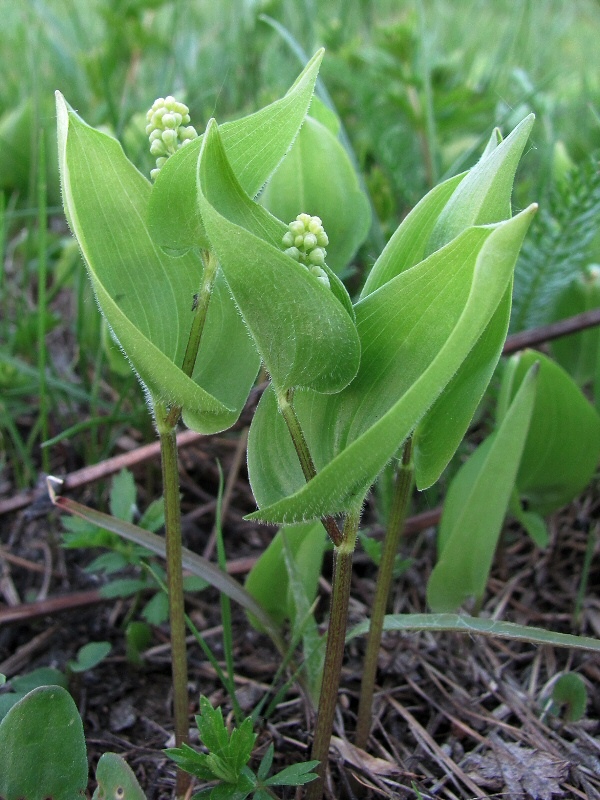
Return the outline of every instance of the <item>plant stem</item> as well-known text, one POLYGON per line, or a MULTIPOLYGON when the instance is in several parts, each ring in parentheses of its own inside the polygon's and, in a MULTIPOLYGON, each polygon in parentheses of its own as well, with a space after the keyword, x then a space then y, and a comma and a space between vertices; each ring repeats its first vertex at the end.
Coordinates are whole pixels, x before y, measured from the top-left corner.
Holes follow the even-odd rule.
POLYGON ((352 567, 352 556, 356 541, 361 512, 357 510, 347 514, 342 534, 343 538, 342 543, 334 551, 334 563, 330 617, 324 666, 323 679, 320 695, 311 758, 320 761, 319 766, 315 770, 319 777, 309 784, 307 789, 306 800, 321 800, 323 792, 329 749, 332 733, 343 659, 348 615, 352 567))
MULTIPOLYGON (((168 588, 172 667, 175 743, 176 748, 188 742, 188 707, 186 637, 182 565, 181 519, 175 426, 168 423, 168 411, 158 403, 155 410, 161 450, 161 454, 166 540, 167 582, 168 588)), ((186 792, 191 780, 188 774, 178 768, 176 779, 176 797, 182 797, 186 792)))
MULTIPOLYGON (((198 354, 200 343, 208 312, 208 308, 218 269, 218 261, 211 251, 203 251, 202 258, 204 267, 199 292, 194 298, 193 309, 194 314, 182 366, 182 370, 188 377, 192 376, 198 354)), ((167 418, 167 424, 175 426, 182 410, 177 406, 170 408, 167 418)))
MULTIPOLYGON (((278 405, 291 437, 298 456, 305 480, 308 482, 317 475, 317 471, 302 429, 293 405, 293 389, 282 392, 276 391, 278 405)), ((343 542, 343 536, 333 516, 323 516, 321 522, 336 547, 340 546, 343 542)))
MULTIPOLYGON (((186 628, 183 584, 181 518, 176 433, 176 427, 183 409, 177 404, 168 409, 158 402, 155 408, 156 422, 160 440, 165 516, 167 576, 172 659, 172 672, 174 713, 175 747, 188 742, 188 710, 186 628)), ((210 251, 202 251, 203 271, 201 284, 192 308, 194 314, 181 370, 188 376, 192 376, 198 354, 218 267, 218 261, 210 251)), ((191 775, 178 768, 176 772, 176 795, 179 799, 186 794, 191 784, 191 775)))
POLYGON ((402 462, 397 472, 393 500, 383 546, 382 555, 377 578, 375 595, 372 610, 362 675, 355 743, 357 747, 364 749, 367 743, 372 721, 372 708, 378 657, 381 641, 384 618, 393 577, 393 568, 404 523, 413 482, 412 441, 409 437, 404 446, 402 462))
MULTIPOLYGON (((49 401, 46 382, 46 370, 47 350, 46 345, 47 283, 47 205, 46 162, 44 132, 42 129, 39 142, 38 185, 38 326, 37 332, 40 409, 40 439, 43 444, 49 437, 49 430, 48 411, 49 401)), ((50 454, 48 450, 42 449, 42 468, 45 473, 50 472, 50 454)))

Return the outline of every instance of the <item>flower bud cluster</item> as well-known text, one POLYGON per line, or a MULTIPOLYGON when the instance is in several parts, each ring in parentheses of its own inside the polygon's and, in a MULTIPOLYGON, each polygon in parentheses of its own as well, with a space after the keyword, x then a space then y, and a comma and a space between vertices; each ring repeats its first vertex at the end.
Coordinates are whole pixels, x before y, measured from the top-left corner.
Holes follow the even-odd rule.
POLYGON ((288 230, 282 238, 282 243, 285 248, 284 252, 298 262, 306 266, 312 274, 316 276, 319 281, 329 288, 329 279, 324 269, 327 252, 325 248, 330 242, 319 217, 302 213, 297 216, 295 220, 288 225, 288 230))
POLYGON ((190 120, 189 109, 185 104, 177 101, 170 95, 165 98, 158 98, 147 113, 147 120, 146 133, 149 137, 151 154, 156 157, 156 169, 151 170, 151 177, 154 181, 168 157, 172 155, 181 147, 198 136, 196 129, 189 124, 190 120))

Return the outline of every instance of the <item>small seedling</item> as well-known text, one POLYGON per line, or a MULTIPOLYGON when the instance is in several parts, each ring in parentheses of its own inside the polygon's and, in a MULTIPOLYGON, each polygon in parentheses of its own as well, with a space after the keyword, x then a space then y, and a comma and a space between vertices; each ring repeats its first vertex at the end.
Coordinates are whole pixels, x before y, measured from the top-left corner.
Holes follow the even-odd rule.
POLYGON ((584 681, 580 675, 576 673, 565 673, 558 678, 554 684, 551 697, 550 712, 557 715, 561 715, 566 722, 577 722, 584 716, 588 700, 587 690, 584 681))
POLYGON ((274 753, 273 745, 269 746, 255 773, 248 766, 257 736, 254 732, 252 718, 247 718, 230 732, 224 722, 221 709, 214 709, 207 697, 200 697, 200 713, 196 718, 200 741, 209 752, 201 754, 186 744, 178 748, 170 748, 165 751, 182 769, 204 781, 211 781, 213 785, 202 790, 193 796, 194 800, 207 800, 211 798, 229 798, 239 800, 252 797, 256 800, 266 800, 275 796, 271 787, 284 786, 301 786, 314 780, 317 776, 312 770, 318 765, 318 761, 310 761, 288 767, 269 777, 274 753))
MULTIPOLYGON (((14 705, 35 689, 43 687, 58 686, 67 690, 69 686, 69 680, 73 675, 87 671, 93 668, 107 656, 112 646, 107 642, 91 642, 79 649, 75 659, 68 661, 63 672, 53 667, 41 667, 21 675, 11 678, 9 686, 11 691, 0 693, 0 721, 14 705)), ((0 685, 6 681, 0 680, 0 685)))

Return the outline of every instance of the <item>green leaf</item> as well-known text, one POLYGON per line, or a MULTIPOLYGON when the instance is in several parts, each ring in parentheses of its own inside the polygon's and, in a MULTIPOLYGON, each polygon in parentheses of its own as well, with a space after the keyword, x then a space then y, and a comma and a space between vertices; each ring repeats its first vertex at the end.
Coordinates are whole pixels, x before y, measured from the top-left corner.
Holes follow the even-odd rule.
POLYGON ((199 702, 199 709, 200 713, 196 717, 196 721, 201 741, 210 752, 219 754, 226 750, 229 740, 229 735, 223 720, 222 712, 220 707, 214 708, 206 697, 201 696, 199 702))
POLYGON ((155 500, 151 503, 143 514, 139 522, 140 527, 156 533, 164 524, 164 500, 162 497, 155 500))
POLYGON ((235 771, 239 774, 249 761, 257 736, 253 730, 253 720, 247 717, 238 727, 234 727, 230 735, 229 752, 229 759, 235 771))
POLYGON ((100 594, 104 597, 108 598, 113 597, 128 597, 149 588, 148 580, 140 578, 119 578, 100 587, 100 594))
POLYGON ((245 588, 280 625, 286 620, 296 621, 297 609, 290 586, 290 577, 286 565, 284 553, 284 537, 287 542, 290 555, 293 559, 306 596, 311 603, 316 595, 319 577, 321 573, 323 556, 327 545, 327 538, 321 522, 317 522, 291 528, 281 528, 249 572, 245 582, 245 588))
POLYGON ((296 786, 303 785, 312 781, 319 776, 315 773, 311 771, 318 767, 320 762, 314 760, 289 766, 265 781, 265 785, 274 786, 296 786))
POLYGON ((239 780, 235 785, 225 784, 221 784, 214 787, 210 795, 210 800, 245 800, 255 788, 255 783, 246 775, 241 775, 239 780))
POLYGON ((33 670, 25 674, 11 678, 10 684, 12 689, 16 692, 21 692, 26 693, 41 686, 57 685, 67 690, 68 686, 68 681, 64 674, 57 669, 49 667, 42 667, 33 670))
POLYGON ((150 627, 147 623, 138 621, 133 621, 128 623, 125 631, 126 651, 126 657, 129 663, 139 666, 143 664, 142 652, 149 647, 152 637, 152 633, 150 627))
POLYGON ((84 797, 87 785, 88 767, 83 726, 76 706, 69 693, 59 686, 46 686, 33 690, 11 708, 0 724, 0 749, 2 764, 0 771, 0 796, 5 800, 72 800, 78 797, 84 797))
POLYGON ((363 350, 359 373, 347 389, 330 398, 304 391, 295 397, 296 412, 304 429, 319 473, 305 486, 299 477, 291 444, 270 409, 268 397, 261 400, 250 432, 248 461, 253 490, 261 510, 249 517, 283 524, 346 511, 350 505, 360 503, 371 484, 457 371, 489 323, 510 284, 517 253, 536 206, 532 206, 512 219, 496 225, 471 228, 421 263, 402 273, 356 304, 356 320, 363 350), (268 442, 269 454, 259 451, 268 442), (286 498, 295 481, 295 492, 286 498))
POLYGON ((264 781, 267 777, 270 771, 272 765, 274 754, 274 745, 271 743, 268 747, 261 761, 257 771, 257 776, 260 781, 264 781))
POLYGON ((488 325, 456 373, 416 428, 413 443, 413 453, 416 485, 419 490, 429 488, 437 481, 455 453, 467 430, 489 383, 502 353, 510 318, 512 281, 488 325))
MULTIPOLYGON (((415 483, 419 489, 427 488, 437 481, 461 442, 491 378, 501 355, 510 319, 512 282, 486 329, 451 381, 417 427, 414 438, 415 483)), ((504 142, 498 139, 499 131, 494 131, 479 162, 459 184, 437 220, 428 246, 434 249, 455 236, 467 226, 475 224, 494 223, 511 216, 510 199, 515 172, 535 118, 530 114, 511 134, 504 142)))
MULTIPOLYGON (((205 579, 213 586, 238 603, 258 619, 278 647, 285 648, 277 626, 271 618, 254 599, 237 581, 207 560, 183 547, 182 552, 182 567, 193 574, 205 579)), ((125 521, 120 520, 66 498, 56 496, 50 480, 48 484, 51 500, 58 507, 82 518, 93 524, 106 528, 126 540, 142 546, 165 559, 165 542, 164 538, 125 521)))
POLYGON ((293 146, 270 180, 260 197, 260 203, 281 220, 292 221, 302 212, 321 217, 329 239, 327 250, 327 264, 336 272, 341 272, 348 264, 368 234, 371 222, 371 211, 369 201, 360 188, 358 180, 346 151, 336 137, 322 124, 308 115, 293 146))
POLYGON ((168 748, 164 750, 165 754, 184 770, 204 781, 209 781, 214 780, 214 775, 210 767, 207 754, 199 753, 185 743, 177 748, 168 748))
POLYGON ((180 405, 190 426, 207 433, 223 430, 234 423, 242 409, 258 370, 258 362, 243 325, 231 301, 223 279, 218 276, 211 299, 198 357, 192 378, 188 378, 180 369, 189 335, 193 297, 200 284, 202 269, 200 258, 192 252, 177 259, 165 255, 151 239, 146 221, 151 186, 127 159, 117 141, 85 124, 57 92, 59 155, 64 207, 70 226, 78 240, 99 305, 113 332, 154 402, 180 405))
POLYGON ((98 763, 96 774, 97 787, 91 800, 146 800, 146 796, 140 786, 132 770, 122 757, 114 753, 104 753, 98 763))
MULTIPOLYGON (((122 552, 109 552, 102 554, 92 561, 86 568, 86 572, 90 573, 102 571, 109 575, 119 571, 129 565, 130 561, 122 552)), ((129 593, 133 592, 125 587, 128 585, 124 583, 125 590, 129 593)), ((126 581, 132 582, 135 579, 122 579, 126 581)), ((111 596, 118 596, 116 593, 111 596)))
MULTIPOLYGON (((257 112, 240 120, 224 123, 221 130, 228 159, 244 191, 251 196, 256 195, 280 163, 293 142, 304 119, 312 98, 314 86, 324 51, 318 50, 285 96, 257 112)), ((169 159, 160 171, 153 190, 148 211, 150 228, 155 242, 163 247, 175 250, 184 250, 191 247, 205 247, 209 245, 196 199, 196 165, 203 140, 201 135, 169 159)))
POLYGON ((202 591, 209 586, 209 582, 197 576, 191 575, 183 578, 183 583, 184 591, 189 592, 198 592, 202 591))
POLYGON ((359 368, 360 346, 353 319, 345 305, 308 270, 283 252, 281 242, 286 226, 253 201, 245 194, 228 162, 216 122, 210 121, 200 154, 198 177, 199 203, 205 226, 236 304, 277 391, 295 387, 310 387, 326 392, 338 391, 350 382, 359 368))
MULTIPOLYGON (((528 510, 546 515, 568 503, 586 487, 594 475, 600 455, 600 417, 567 373, 550 359, 542 354, 532 351, 525 351, 511 358, 511 367, 503 379, 501 400, 513 397, 533 361, 540 361, 538 388, 532 420, 516 482, 519 495, 526 501, 528 510)), ((502 414, 501 406, 498 413, 502 414)))
POLYGON ((167 595, 163 592, 157 592, 152 598, 144 607, 141 613, 143 617, 149 624, 157 626, 161 625, 168 619, 169 611, 169 604, 167 595))
POLYGON ((456 189, 467 173, 463 173, 445 181, 432 189, 410 212, 400 224, 370 271, 361 294, 362 299, 383 286, 399 274, 424 260, 428 243, 439 216, 456 189))
POLYGON ((535 397, 537 367, 532 367, 500 426, 475 452, 457 473, 447 493, 438 536, 439 559, 430 577, 427 588, 427 602, 434 612, 453 612, 469 597, 482 598, 500 532, 512 493, 532 414, 535 397))
POLYGON ((113 477, 111 485, 110 500, 110 511, 112 515, 130 522, 133 520, 136 507, 136 489, 133 475, 130 471, 123 469, 113 477))
POLYGON ((71 672, 76 673, 84 672, 94 667, 109 655, 112 645, 108 642, 90 642, 79 649, 76 660, 69 660, 68 667, 71 672))
POLYGON ((588 700, 587 690, 584 682, 581 676, 576 673, 566 673, 559 677, 553 687, 552 696, 553 703, 558 706, 565 705, 565 710, 564 717, 567 722, 575 722, 580 720, 584 716, 588 700))
POLYGON ((438 218, 429 243, 429 252, 433 252, 454 238, 469 226, 496 223, 511 216, 511 196, 515 173, 524 148, 534 122, 534 115, 530 114, 496 147, 488 147, 480 160, 462 181, 438 218))
MULTIPOLYGON (((386 615, 384 619, 384 631, 449 631, 471 635, 476 634, 519 641, 524 641, 534 644, 549 645, 572 648, 594 652, 600 652, 600 640, 591 638, 556 632, 499 620, 493 620, 465 615, 438 613, 428 614, 408 614, 386 615)), ((366 620, 350 630, 347 636, 347 641, 368 633, 370 620, 366 620)))
MULTIPOLYGON (((600 330, 597 326, 572 335, 561 337, 551 342, 551 353, 561 367, 567 371, 580 386, 592 381, 598 375, 600 360, 600 330)), ((586 270, 569 284, 558 297, 556 307, 550 321, 556 321, 600 307, 600 265, 594 264, 588 266, 586 270)), ((600 403, 599 397, 596 404, 600 403)))
POLYGON ((528 511, 524 510, 516 489, 516 487, 513 491, 510 503, 510 512, 523 527, 534 542, 538 547, 543 548, 547 547, 549 540, 549 533, 544 518, 536 512, 528 511))

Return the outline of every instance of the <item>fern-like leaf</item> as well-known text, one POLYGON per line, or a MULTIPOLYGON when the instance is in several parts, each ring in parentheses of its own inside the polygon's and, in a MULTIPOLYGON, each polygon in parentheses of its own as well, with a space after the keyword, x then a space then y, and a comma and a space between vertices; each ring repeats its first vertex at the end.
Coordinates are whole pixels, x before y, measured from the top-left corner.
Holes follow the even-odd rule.
POLYGON ((597 153, 591 160, 571 170, 561 182, 552 185, 546 207, 542 207, 531 225, 527 239, 522 248, 515 274, 515 283, 511 331, 515 332, 543 325, 549 321, 558 295, 593 256, 591 252, 600 217, 600 172, 597 153))

